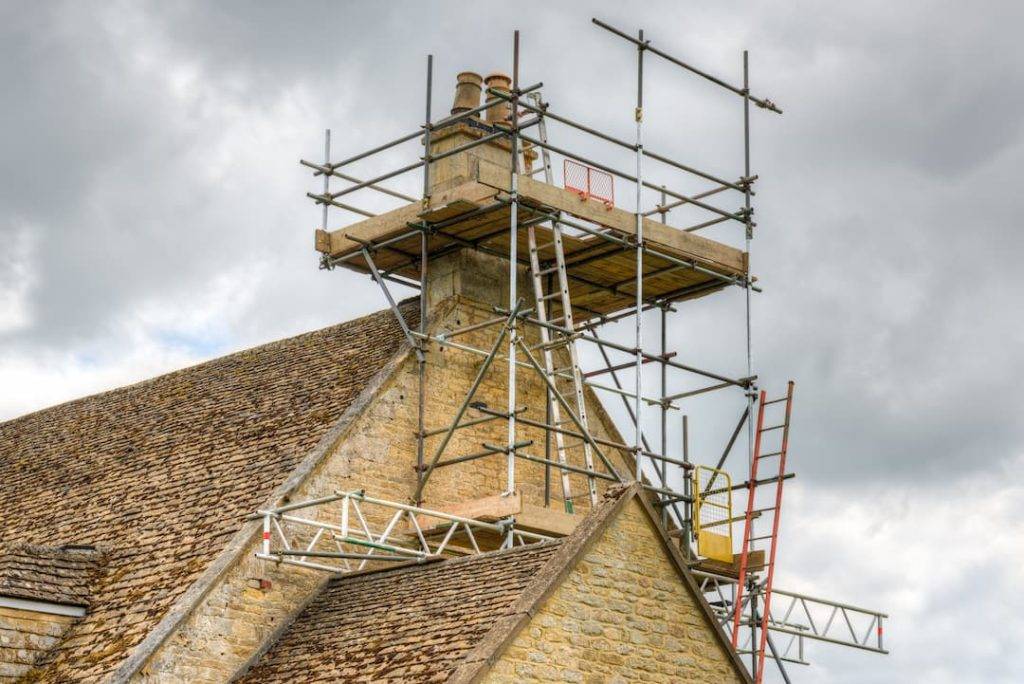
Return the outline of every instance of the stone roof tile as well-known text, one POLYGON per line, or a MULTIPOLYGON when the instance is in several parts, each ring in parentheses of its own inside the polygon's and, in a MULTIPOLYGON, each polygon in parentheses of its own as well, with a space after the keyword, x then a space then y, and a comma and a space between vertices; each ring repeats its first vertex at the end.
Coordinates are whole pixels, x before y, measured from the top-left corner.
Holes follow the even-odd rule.
POLYGON ((399 681, 412 683, 445 681, 496 622, 505 615, 561 545, 559 540, 473 556, 337 578, 304 610, 256 666, 239 681, 244 683, 399 681))
POLYGON ((95 576, 103 560, 103 554, 92 548, 50 547, 30 544, 21 546, 0 555, 0 595, 17 598, 84 607, 89 605, 95 576))

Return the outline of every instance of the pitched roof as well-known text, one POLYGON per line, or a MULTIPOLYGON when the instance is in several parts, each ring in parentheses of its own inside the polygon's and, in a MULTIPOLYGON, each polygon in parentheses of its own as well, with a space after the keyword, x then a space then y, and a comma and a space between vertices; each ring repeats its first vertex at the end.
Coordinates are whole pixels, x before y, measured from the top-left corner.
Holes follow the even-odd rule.
POLYGON ((740 677, 749 682, 746 670, 721 633, 709 606, 705 603, 681 556, 657 524, 658 517, 636 483, 609 489, 604 502, 585 517, 572 534, 563 539, 472 556, 337 577, 296 618, 238 682, 242 684, 285 682, 383 681, 467 683, 477 681, 574 568, 628 502, 637 499, 655 526, 671 561, 706 619, 706 626, 722 646, 740 677))
POLYGON ((103 555, 94 549, 69 547, 52 547, 36 545, 24 545, 0 555, 0 596, 4 596, 76 606, 87 607, 90 602, 93 580, 103 560, 103 555))
POLYGON ((301 614, 263 660, 239 681, 248 683, 365 681, 444 682, 498 619, 503 617, 560 545, 557 541, 484 554, 334 579, 322 594, 301 614))
MULTIPOLYGON (((111 672, 164 616, 171 604, 191 585, 244 523, 244 517, 264 503, 356 399, 367 384, 398 353, 404 338, 390 310, 328 328, 258 347, 117 390, 89 397, 0 423, 0 501, 0 529, 4 530, 1 552, 25 544, 92 544, 106 553, 107 565, 97 580, 90 612, 72 629, 53 655, 44 674, 45 679, 67 681, 95 678, 111 672)), ((418 322, 416 300, 402 303, 407 321, 418 322)))

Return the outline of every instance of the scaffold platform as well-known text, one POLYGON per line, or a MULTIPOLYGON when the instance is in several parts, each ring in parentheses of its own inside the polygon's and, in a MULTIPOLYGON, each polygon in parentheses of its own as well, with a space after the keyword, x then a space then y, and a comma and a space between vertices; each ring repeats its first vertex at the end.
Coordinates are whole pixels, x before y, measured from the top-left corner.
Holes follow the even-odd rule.
MULTIPOLYGON (((420 282, 421 234, 424 223, 429 230, 427 248, 430 260, 465 247, 508 255, 510 233, 510 171, 483 160, 475 160, 475 179, 433 196, 426 210, 419 200, 334 231, 317 230, 315 247, 334 263, 367 274, 371 269, 362 257, 362 249, 371 247, 380 273, 420 282)), ((634 249, 636 237, 636 214, 520 174, 518 178, 519 227, 536 226, 539 257, 542 262, 555 259, 550 223, 553 217, 576 231, 577 235, 564 234, 563 245, 573 307, 593 314, 609 314, 635 306, 636 259, 634 249)), ((643 276, 645 297, 665 301, 677 301, 704 296, 730 284, 742 283, 747 274, 747 255, 741 250, 645 217, 643 276)), ((517 233, 521 266, 528 266, 528 233, 525 229, 517 233)))

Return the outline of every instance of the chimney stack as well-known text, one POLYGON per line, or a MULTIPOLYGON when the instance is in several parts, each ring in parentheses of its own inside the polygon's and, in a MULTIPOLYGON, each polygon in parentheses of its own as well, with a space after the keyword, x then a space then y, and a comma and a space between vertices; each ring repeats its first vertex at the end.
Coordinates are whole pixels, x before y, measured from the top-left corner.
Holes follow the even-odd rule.
POLYGON ((454 102, 451 112, 453 115, 468 111, 480 106, 483 79, 479 74, 468 71, 458 73, 454 102))

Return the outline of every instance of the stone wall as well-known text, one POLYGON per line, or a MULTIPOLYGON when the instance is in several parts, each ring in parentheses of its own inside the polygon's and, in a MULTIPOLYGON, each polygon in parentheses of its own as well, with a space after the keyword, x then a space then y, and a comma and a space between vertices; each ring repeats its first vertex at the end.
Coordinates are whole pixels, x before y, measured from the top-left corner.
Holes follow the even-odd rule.
MULTIPOLYGON (((248 549, 144 666, 136 682, 225 682, 282 628, 318 590, 327 574, 254 559, 260 539, 255 530, 248 549)), ((409 501, 416 489, 417 363, 411 355, 391 377, 386 379, 371 402, 341 435, 336 445, 290 497, 293 502, 329 495, 338 490, 365 489, 368 495, 396 501, 409 501)), ((448 425, 476 374, 481 358, 466 352, 432 346, 427 356, 428 407, 425 422, 428 429, 448 425)), ((505 488, 505 455, 495 455, 435 470, 424 492, 424 507, 437 507, 499 493, 505 488)), ((492 309, 457 295, 438 305, 432 314, 433 330, 451 330, 495 317, 492 309)), ((505 443, 506 421, 497 420, 457 432, 442 458, 477 452, 483 442, 505 443)), ((527 416, 544 421, 545 405, 543 381, 529 369, 520 369, 517 385, 521 404, 529 406, 527 416)), ((517 487, 527 503, 544 504, 545 466, 518 460, 517 487)), ((476 399, 503 411, 507 401, 507 361, 497 360, 476 399)), ((589 405, 592 432, 599 437, 614 438, 612 423, 593 398, 589 405)), ((455 338, 460 343, 489 348, 498 332, 494 327, 455 338)), ((577 512, 581 517, 589 510, 585 476, 571 476, 577 512)), ((518 431, 519 438, 535 440, 528 453, 544 456, 544 431, 529 428, 518 431)), ((551 506, 563 510, 558 472, 550 473, 551 506)), ((372 525, 384 522, 385 512, 364 508, 372 525)), ((569 463, 583 466, 582 448, 571 450, 569 463)), ((440 436, 427 439, 427 461, 440 441, 440 436)), ((606 451, 620 469, 626 469, 618 453, 606 451)), ((465 418, 479 416, 470 409, 465 418)))
POLYGON ((75 621, 74 617, 8 608, 0 608, 0 682, 13 682, 27 673, 36 661, 55 645, 70 625, 75 621))
POLYGON ((484 679, 488 682, 579 682, 589 684, 612 682, 703 682, 707 683, 742 682, 691 594, 684 586, 638 502, 632 500, 510 645, 484 679))

